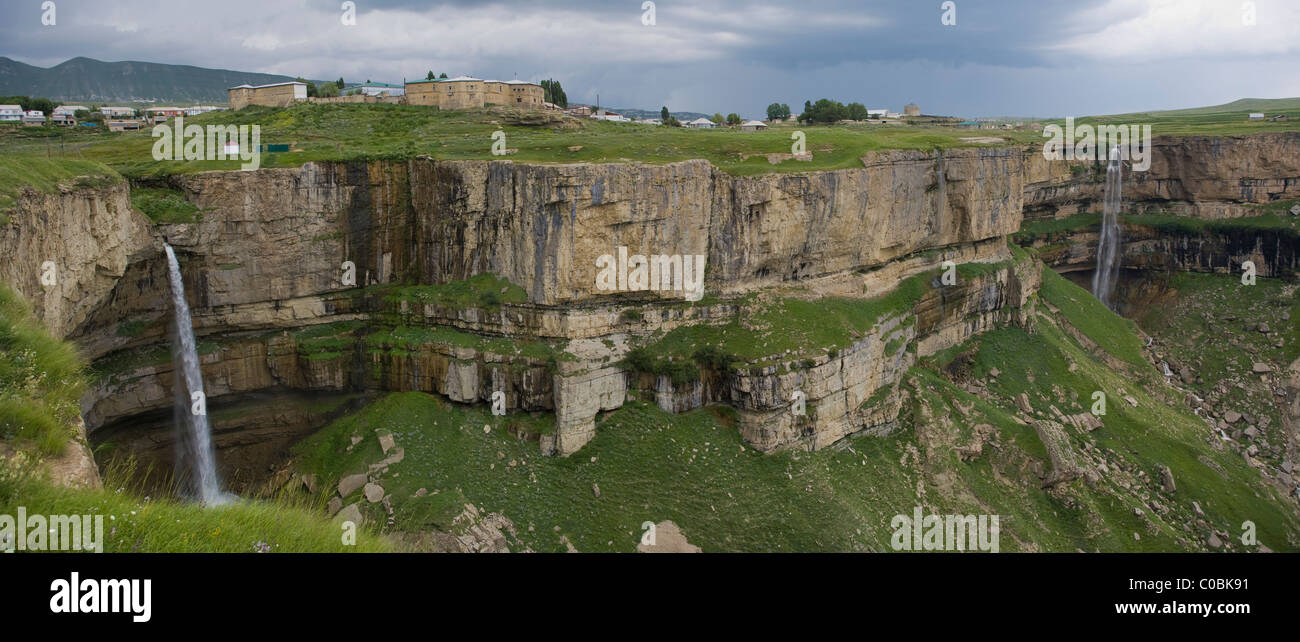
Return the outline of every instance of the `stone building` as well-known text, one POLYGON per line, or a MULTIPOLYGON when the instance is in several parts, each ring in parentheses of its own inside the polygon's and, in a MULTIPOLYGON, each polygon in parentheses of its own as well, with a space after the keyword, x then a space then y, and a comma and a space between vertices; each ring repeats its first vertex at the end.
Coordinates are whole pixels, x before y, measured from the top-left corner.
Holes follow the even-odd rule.
POLYGON ((228 92, 230 106, 231 110, 237 110, 249 105, 259 105, 277 107, 288 107, 295 101, 307 99, 307 86, 304 82, 291 81, 258 86, 253 86, 245 84, 230 88, 228 92))
POLYGON ((405 84, 407 104, 435 106, 441 109, 467 109, 493 105, 512 106, 525 109, 542 109, 544 105, 544 91, 540 85, 518 80, 505 81, 485 80, 462 76, 458 78, 411 81, 405 84))
POLYGON ((907 104, 904 109, 904 116, 920 116, 920 107, 916 104, 907 104))

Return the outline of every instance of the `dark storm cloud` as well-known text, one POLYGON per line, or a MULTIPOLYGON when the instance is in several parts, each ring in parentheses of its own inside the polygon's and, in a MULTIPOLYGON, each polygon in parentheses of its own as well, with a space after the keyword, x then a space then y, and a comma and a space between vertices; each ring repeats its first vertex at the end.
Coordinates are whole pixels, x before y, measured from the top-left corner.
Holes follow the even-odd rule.
POLYGON ((1300 95, 1296 43, 1300 41, 1300 9, 1285 0, 1258 0, 1259 24, 1244 28, 1237 0, 956 0, 957 26, 941 25, 942 0, 818 1, 656 0, 656 25, 642 26, 642 0, 498 1, 355 0, 357 25, 341 25, 342 0, 251 0, 151 2, 143 0, 57 0, 58 26, 41 26, 41 0, 0 0, 0 54, 45 67, 78 55, 107 60, 143 60, 327 78, 399 81, 432 71, 485 77, 560 78, 572 99, 619 106, 762 114, 763 105, 775 101, 798 105, 823 96, 899 110, 906 101, 919 101, 927 112, 967 115, 1064 115, 1207 104, 1243 96, 1300 95))

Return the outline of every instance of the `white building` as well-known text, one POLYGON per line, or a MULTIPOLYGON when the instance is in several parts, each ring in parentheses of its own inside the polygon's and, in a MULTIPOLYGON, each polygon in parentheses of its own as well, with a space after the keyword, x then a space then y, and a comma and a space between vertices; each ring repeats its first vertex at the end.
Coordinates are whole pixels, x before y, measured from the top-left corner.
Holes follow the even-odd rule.
POLYGON ((220 108, 213 106, 195 106, 184 108, 184 116, 196 116, 201 114, 219 110, 220 108))
POLYGON ((1257 112, 1255 113, 1249 113, 1249 120, 1264 120, 1266 114, 1257 112))
POLYGON ((64 115, 71 116, 75 115, 76 111, 89 111, 88 107, 77 105, 64 105, 55 108, 53 114, 56 115, 64 115))
POLYGON ((106 118, 128 118, 132 116, 135 110, 129 107, 113 107, 105 106, 98 109, 106 118))
POLYGON ((711 129, 717 126, 715 122, 702 117, 686 123, 687 128, 706 129, 711 129))
POLYGON ((40 125, 42 126, 46 124, 46 116, 42 111, 38 110, 25 111, 22 120, 23 124, 33 126, 40 125))
POLYGON ((752 120, 741 123, 741 127, 742 131, 759 131, 764 130, 768 127, 765 123, 755 120, 752 120))
POLYGON ((888 109, 874 109, 868 108, 867 113, 869 118, 881 118, 885 117, 888 113, 888 109))
POLYGON ((20 105, 0 105, 0 122, 18 122, 22 121, 24 113, 20 105))

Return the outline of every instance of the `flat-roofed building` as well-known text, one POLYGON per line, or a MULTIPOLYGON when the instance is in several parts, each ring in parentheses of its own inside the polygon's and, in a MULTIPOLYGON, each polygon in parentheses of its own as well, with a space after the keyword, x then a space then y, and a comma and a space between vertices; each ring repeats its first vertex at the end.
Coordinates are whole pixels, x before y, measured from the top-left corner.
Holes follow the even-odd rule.
POLYGON ((0 122, 18 122, 22 121, 24 113, 21 106, 16 104, 0 105, 0 122))
POLYGON ((530 82, 514 80, 510 81, 483 80, 466 76, 461 76, 457 78, 410 81, 405 84, 406 103, 412 105, 427 105, 449 110, 478 108, 490 105, 511 106, 526 109, 544 109, 544 91, 541 86, 530 82))
POLYGON ((133 108, 127 107, 115 107, 105 106, 98 109, 107 118, 128 118, 134 115, 135 111, 133 108))
POLYGON ((287 82, 255 86, 245 84, 228 89, 229 102, 231 110, 237 110, 250 105, 258 105, 276 107, 286 107, 291 105, 296 101, 307 99, 307 86, 304 82, 291 81, 287 82))

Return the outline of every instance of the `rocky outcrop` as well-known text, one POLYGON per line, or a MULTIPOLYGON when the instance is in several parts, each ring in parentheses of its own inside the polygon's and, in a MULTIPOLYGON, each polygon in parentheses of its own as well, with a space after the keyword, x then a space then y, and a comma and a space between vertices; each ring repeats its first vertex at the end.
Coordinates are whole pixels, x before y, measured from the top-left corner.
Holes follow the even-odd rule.
MULTIPOLYGON (((1155 137, 1152 142, 1151 165, 1146 172, 1132 172, 1126 166, 1123 187, 1125 213, 1163 212, 1205 219, 1233 218, 1253 215, 1258 212, 1250 206, 1300 197, 1300 132, 1279 132, 1241 136, 1223 136, 1155 137)), ((1024 219, 1057 218, 1080 212, 1100 212, 1104 188, 1105 163, 1050 161, 1043 158, 1041 145, 1026 150, 1024 219)))
POLYGON ((13 287, 31 302, 35 314, 53 335, 62 338, 75 334, 98 309, 112 305, 112 291, 132 263, 160 250, 151 233, 150 224, 144 216, 131 210, 127 183, 117 180, 101 185, 62 185, 57 193, 49 194, 27 189, 22 191, 10 216, 11 222, 0 227, 0 281, 13 287))
MULTIPOLYGON (((1204 229, 1188 229, 1172 224, 1159 227, 1121 220, 1121 264, 1124 268, 1165 271, 1186 271, 1240 274, 1245 261, 1253 262, 1258 277, 1287 277, 1300 272, 1300 236, 1288 229, 1271 227, 1211 227, 1204 229)), ((1081 229, 1034 241, 1032 245, 1040 249, 1043 260, 1060 272, 1095 269, 1098 235, 1093 229, 1081 229)))

